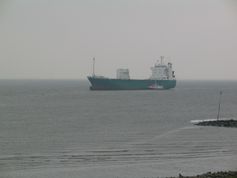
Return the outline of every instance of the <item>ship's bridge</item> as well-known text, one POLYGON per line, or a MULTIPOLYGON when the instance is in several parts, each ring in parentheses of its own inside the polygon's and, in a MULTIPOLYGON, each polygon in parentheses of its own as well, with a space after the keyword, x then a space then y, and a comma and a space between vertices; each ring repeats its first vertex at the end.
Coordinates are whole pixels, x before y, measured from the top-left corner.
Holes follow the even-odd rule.
POLYGON ((161 56, 161 61, 159 62, 158 60, 157 62, 152 68, 151 66, 152 74, 150 78, 150 79, 155 80, 170 80, 174 79, 174 71, 172 71, 172 65, 171 63, 165 64, 164 63, 164 58, 165 57, 161 56))

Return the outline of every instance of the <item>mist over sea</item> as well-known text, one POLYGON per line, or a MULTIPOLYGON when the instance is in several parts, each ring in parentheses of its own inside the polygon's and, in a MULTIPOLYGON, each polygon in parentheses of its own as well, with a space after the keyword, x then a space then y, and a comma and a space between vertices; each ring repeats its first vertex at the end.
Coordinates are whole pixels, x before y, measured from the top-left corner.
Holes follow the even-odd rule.
POLYGON ((217 114, 219 91, 223 90, 221 113, 221 117, 237 118, 237 81, 178 81, 176 89, 160 91, 89 91, 89 82, 77 80, 0 80, 0 178, 116 178, 136 178, 166 176, 175 176, 179 174, 190 175, 202 173, 210 171, 237 170, 237 128, 204 127, 194 126, 190 123, 190 120, 215 118, 217 114))

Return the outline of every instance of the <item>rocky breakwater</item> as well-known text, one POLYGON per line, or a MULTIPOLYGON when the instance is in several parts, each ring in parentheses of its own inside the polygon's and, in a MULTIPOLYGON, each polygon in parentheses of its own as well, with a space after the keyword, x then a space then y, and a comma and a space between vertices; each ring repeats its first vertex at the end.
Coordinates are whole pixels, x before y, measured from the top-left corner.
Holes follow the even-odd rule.
POLYGON ((168 177, 171 178, 237 178, 237 171, 228 171, 224 172, 217 172, 213 173, 209 172, 204 174, 193 176, 184 176, 180 174, 179 175, 178 177, 168 177))
POLYGON ((207 121, 203 120, 205 121, 201 121, 193 124, 196 124, 194 125, 205 126, 210 126, 225 127, 235 127, 236 129, 237 125, 237 120, 231 119, 227 120, 213 120, 207 121))

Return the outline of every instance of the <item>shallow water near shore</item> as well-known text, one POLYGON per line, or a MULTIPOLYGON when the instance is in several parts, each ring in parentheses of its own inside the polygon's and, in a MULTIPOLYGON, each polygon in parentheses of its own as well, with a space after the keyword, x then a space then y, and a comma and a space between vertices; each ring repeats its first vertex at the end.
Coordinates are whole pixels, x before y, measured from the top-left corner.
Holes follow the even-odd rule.
POLYGON ((191 120, 210 119, 216 117, 219 91, 223 89, 221 116, 229 118, 237 116, 237 81, 180 81, 175 89, 162 91, 88 91, 89 85, 88 81, 66 80, 0 80, 0 178, 74 178, 78 177, 89 178, 93 177, 100 178, 109 178, 113 177, 130 178, 176 176, 180 173, 186 175, 198 174, 210 171, 237 170, 237 128, 204 127, 195 126, 190 123, 191 120))

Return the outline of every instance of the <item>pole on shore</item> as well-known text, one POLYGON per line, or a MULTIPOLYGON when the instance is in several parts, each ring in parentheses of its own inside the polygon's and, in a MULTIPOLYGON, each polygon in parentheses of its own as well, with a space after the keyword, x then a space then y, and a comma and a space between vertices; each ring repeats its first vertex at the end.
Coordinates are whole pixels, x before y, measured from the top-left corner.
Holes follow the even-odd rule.
POLYGON ((221 102, 221 96, 223 92, 221 91, 220 90, 219 101, 218 112, 217 116, 217 120, 219 120, 220 116, 220 112, 221 102))

